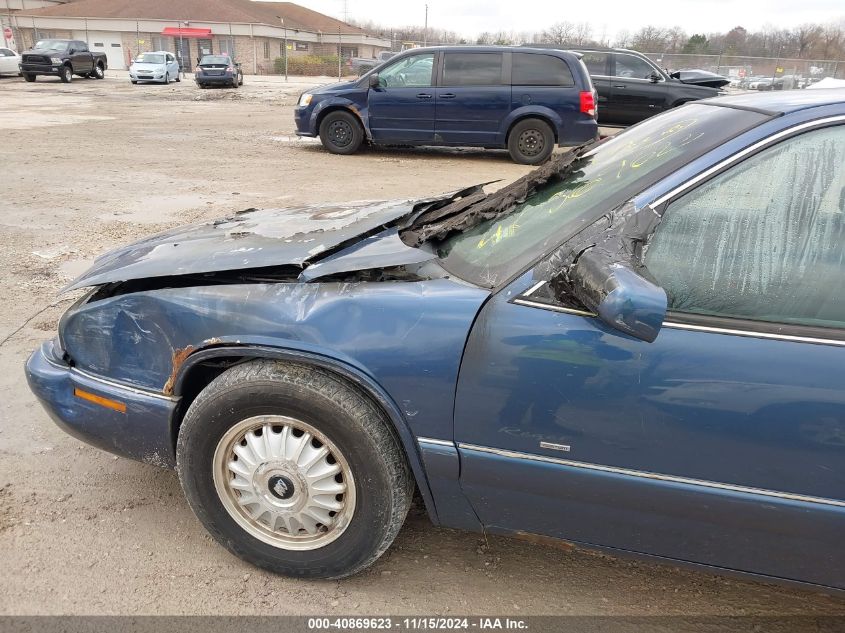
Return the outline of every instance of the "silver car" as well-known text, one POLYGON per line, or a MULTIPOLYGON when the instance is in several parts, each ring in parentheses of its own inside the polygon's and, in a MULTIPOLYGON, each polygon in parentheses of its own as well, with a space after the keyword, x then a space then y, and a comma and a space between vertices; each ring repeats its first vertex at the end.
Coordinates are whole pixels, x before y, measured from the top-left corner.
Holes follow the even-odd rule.
POLYGON ((132 84, 136 84, 140 81, 149 81, 167 84, 172 80, 180 82, 179 64, 174 54, 164 51, 140 53, 131 64, 129 70, 130 79, 132 84))

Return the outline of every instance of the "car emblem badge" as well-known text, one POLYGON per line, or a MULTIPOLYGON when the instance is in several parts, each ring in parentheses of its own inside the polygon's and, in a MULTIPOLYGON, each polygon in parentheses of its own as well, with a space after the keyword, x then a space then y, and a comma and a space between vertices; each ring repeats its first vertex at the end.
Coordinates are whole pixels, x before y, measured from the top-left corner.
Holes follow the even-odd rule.
POLYGON ((294 486, 289 478, 279 475, 274 475, 268 482, 268 486, 271 493, 276 497, 283 500, 289 499, 294 494, 294 486))

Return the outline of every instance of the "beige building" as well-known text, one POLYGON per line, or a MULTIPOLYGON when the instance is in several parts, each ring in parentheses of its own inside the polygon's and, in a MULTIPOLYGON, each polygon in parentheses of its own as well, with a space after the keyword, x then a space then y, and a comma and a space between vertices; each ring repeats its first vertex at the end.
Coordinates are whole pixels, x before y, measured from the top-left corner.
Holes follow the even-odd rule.
MULTIPOLYGON (((87 41, 91 50, 105 52, 111 69, 125 69, 137 53, 154 50, 174 51, 185 68, 190 70, 201 55, 209 53, 230 53, 241 63, 245 73, 262 74, 273 73, 276 60, 304 56, 375 57, 378 52, 390 48, 391 40, 373 36, 357 27, 290 2, 259 2, 248 0, 77 0, 35 9, 23 8, 8 15, 20 49, 29 48, 35 40, 47 38, 69 38, 87 41)), ((15 0, 27 4, 37 0, 15 0)))

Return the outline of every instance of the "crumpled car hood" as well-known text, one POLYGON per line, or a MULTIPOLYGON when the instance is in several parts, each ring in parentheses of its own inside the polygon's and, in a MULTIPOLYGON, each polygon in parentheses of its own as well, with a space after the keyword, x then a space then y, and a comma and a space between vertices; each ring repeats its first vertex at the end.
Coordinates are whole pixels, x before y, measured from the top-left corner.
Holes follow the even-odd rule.
POLYGON ((308 263, 351 244, 414 211, 416 205, 430 200, 355 202, 342 205, 322 205, 283 209, 250 209, 224 219, 177 228, 110 251, 97 258, 90 269, 70 284, 64 291, 126 280, 292 265, 305 268, 308 263))
POLYGON ((714 88, 719 88, 729 84, 730 80, 718 74, 707 71, 695 69, 675 71, 670 76, 677 79, 683 83, 687 84, 704 86, 714 88))

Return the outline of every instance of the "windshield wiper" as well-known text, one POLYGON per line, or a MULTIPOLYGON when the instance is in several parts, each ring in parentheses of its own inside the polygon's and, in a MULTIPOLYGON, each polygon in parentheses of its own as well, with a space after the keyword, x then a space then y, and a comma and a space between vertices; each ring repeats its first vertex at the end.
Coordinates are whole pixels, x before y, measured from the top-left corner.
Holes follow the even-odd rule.
POLYGON ((469 191, 467 195, 450 199, 442 205, 431 207, 415 217, 411 223, 401 231, 400 236, 407 245, 416 247, 430 240, 442 240, 454 233, 464 231, 483 222, 508 213, 524 202, 548 182, 563 180, 573 171, 575 162, 585 153, 596 145, 598 141, 594 141, 553 157, 549 162, 493 193, 485 194, 479 187, 469 191))

